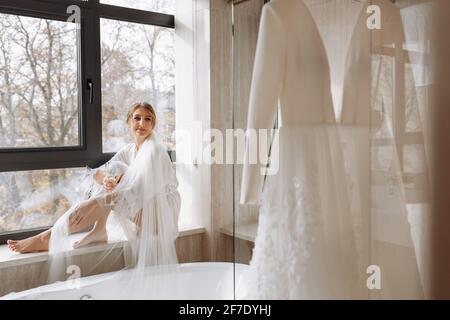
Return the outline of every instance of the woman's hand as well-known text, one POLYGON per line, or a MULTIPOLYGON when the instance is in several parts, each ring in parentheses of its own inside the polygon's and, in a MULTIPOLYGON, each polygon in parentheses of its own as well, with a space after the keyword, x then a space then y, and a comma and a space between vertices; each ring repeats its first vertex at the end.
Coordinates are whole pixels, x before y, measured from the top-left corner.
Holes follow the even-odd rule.
POLYGON ((110 192, 116 187, 117 183, 116 179, 114 178, 109 177, 105 176, 103 180, 103 186, 107 192, 110 192))
POLYGON ((103 170, 97 169, 94 175, 94 179, 98 184, 102 185, 103 183, 103 181, 106 176, 106 174, 103 170))
POLYGON ((116 178, 107 177, 106 174, 103 179, 103 185, 107 192, 112 192, 117 185, 120 181, 122 177, 122 174, 120 177, 116 178))

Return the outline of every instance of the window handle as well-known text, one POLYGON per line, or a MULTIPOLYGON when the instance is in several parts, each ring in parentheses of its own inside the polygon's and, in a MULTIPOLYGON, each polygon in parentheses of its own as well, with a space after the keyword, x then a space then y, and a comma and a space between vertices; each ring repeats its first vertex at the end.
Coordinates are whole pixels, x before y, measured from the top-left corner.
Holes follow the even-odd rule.
POLYGON ((94 95, 93 89, 94 87, 92 79, 88 79, 87 82, 87 89, 89 92, 89 103, 92 104, 93 102, 93 93, 94 95))

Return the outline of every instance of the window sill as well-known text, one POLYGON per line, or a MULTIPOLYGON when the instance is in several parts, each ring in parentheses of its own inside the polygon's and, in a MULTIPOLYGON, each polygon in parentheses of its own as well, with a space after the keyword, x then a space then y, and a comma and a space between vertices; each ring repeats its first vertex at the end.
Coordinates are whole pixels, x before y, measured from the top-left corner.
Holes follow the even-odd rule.
MULTIPOLYGON (((47 252, 39 252, 22 254, 10 251, 7 245, 0 245, 0 269, 5 268, 47 261, 49 256, 47 252)), ((82 248, 71 250, 70 254, 76 256, 96 252, 98 252, 115 247, 118 248, 123 247, 125 241, 121 240, 112 240, 107 243, 90 245, 82 248)), ((193 226, 187 226, 183 227, 180 227, 179 238, 199 234, 205 233, 206 231, 205 227, 193 226)), ((86 233, 81 233, 70 236, 72 241, 76 241, 82 238, 86 233)))
POLYGON ((248 241, 253 242, 255 242, 256 235, 257 233, 257 229, 258 225, 257 222, 251 222, 249 223, 244 223, 236 226, 233 234, 233 226, 222 227, 220 230, 221 233, 229 236, 248 241))

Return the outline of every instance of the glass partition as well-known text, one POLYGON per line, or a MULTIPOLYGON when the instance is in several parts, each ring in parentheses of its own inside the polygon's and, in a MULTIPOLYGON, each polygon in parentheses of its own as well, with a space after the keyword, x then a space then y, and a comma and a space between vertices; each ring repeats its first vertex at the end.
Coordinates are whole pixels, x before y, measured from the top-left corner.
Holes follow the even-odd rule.
MULTIPOLYGON (((332 125, 336 138, 329 140, 333 156, 333 177, 329 177, 326 183, 332 184, 340 169, 346 174, 340 185, 338 206, 346 207, 349 214, 345 221, 339 220, 337 225, 322 229, 325 238, 332 233, 347 231, 352 237, 337 237, 347 244, 340 247, 342 254, 355 257, 350 264, 350 257, 344 262, 354 266, 346 275, 355 285, 353 294, 345 295, 347 288, 338 289, 335 297, 363 299, 422 299, 427 297, 429 232, 431 208, 430 180, 431 156, 431 92, 432 86, 431 61, 432 1, 410 0, 382 0, 364 1, 344 0, 326 1, 304 0, 302 5, 292 5, 291 10, 298 19, 313 22, 304 25, 305 53, 292 54, 297 64, 289 60, 291 50, 296 50, 295 40, 300 31, 295 29, 301 24, 291 22, 289 14, 274 4, 264 15, 264 0, 233 1, 233 55, 232 62, 233 78, 233 128, 246 130, 252 122, 247 118, 265 110, 252 107, 251 95, 268 96, 260 87, 267 64, 278 65, 276 60, 266 60, 284 44, 276 38, 287 38, 290 42, 284 47, 282 67, 298 65, 298 76, 309 71, 309 66, 304 64, 314 54, 318 56, 325 52, 324 64, 328 66, 329 86, 335 119, 332 125), (271 24, 271 16, 280 18, 269 27, 278 32, 273 38, 267 36, 268 30, 261 23, 271 24), (255 62, 255 54, 264 64, 255 62), (259 41, 263 50, 258 51, 259 41)), ((261 261, 253 261, 254 250, 265 250, 257 254, 267 260, 281 255, 272 253, 282 250, 293 259, 286 269, 295 268, 300 275, 308 265, 308 257, 290 253, 297 244, 288 239, 301 239, 311 226, 303 222, 286 229, 293 237, 269 233, 270 227, 261 228, 261 217, 275 229, 284 222, 281 214, 278 221, 267 216, 280 212, 276 207, 263 213, 261 205, 240 204, 243 172, 241 164, 234 164, 234 225, 230 232, 234 237, 234 259, 236 263, 250 264, 250 273, 269 269, 260 267, 261 261), (277 247, 268 247, 268 242, 277 247), (303 262, 297 265, 296 258, 303 262)), ((272 106, 276 115, 274 125, 282 135, 292 126, 293 118, 286 92, 293 96, 309 83, 298 81, 284 82, 289 72, 283 68, 280 88, 277 92, 280 104, 272 106)), ((300 296, 295 292, 295 277, 266 274, 257 287, 263 290, 273 276, 272 287, 281 290, 276 298, 290 298, 300 296)), ((297 141, 285 148, 296 158, 282 163, 298 166, 309 154, 294 154, 302 140, 300 134, 297 141)), ((309 200, 299 197, 294 200, 294 215, 300 216, 314 209, 302 207, 309 200)), ((316 67, 309 77, 312 83, 322 69, 316 67)), ((315 186, 300 181, 297 185, 307 189, 315 186)), ((314 95, 315 86, 305 96, 306 101, 314 95)), ((280 190, 287 190, 288 181, 279 185, 280 190)), ((322 299, 332 294, 324 288, 322 299)), ((274 68, 270 68, 273 77, 277 76, 274 68)), ((318 266, 317 273, 325 270, 318 266)))

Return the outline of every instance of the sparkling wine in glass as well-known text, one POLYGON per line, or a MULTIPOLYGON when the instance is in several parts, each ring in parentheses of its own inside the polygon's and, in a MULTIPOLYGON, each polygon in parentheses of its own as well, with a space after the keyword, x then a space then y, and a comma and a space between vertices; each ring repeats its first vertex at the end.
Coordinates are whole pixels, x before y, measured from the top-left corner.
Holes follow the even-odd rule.
MULTIPOLYGON (((116 182, 117 178, 117 176, 116 169, 114 165, 110 163, 107 163, 105 167, 106 173, 106 181, 112 183, 112 182, 116 182)), ((111 194, 111 200, 110 204, 113 205, 114 205, 114 201, 112 195, 112 191, 108 192, 111 194)))

